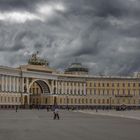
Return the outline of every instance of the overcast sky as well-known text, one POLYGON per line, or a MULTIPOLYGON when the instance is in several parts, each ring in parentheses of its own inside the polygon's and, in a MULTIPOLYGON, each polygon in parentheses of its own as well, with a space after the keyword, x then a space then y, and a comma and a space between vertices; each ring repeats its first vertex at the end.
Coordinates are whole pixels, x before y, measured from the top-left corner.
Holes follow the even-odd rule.
POLYGON ((39 51, 39 56, 49 60, 50 66, 59 70, 63 70, 76 60, 89 68, 91 74, 120 75, 128 75, 136 71, 140 71, 140 0, 0 0, 0 65, 3 65, 16 67, 22 64, 26 64, 28 59, 33 52, 39 51))

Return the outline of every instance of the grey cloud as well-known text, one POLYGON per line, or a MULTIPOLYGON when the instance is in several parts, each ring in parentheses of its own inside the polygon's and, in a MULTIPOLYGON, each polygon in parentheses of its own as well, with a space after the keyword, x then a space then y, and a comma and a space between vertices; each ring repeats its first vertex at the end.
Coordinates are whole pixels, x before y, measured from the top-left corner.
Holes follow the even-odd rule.
MULTIPOLYGON (((65 4, 66 8, 66 12, 62 13, 58 13, 51 19, 46 22, 34 21, 27 22, 20 24, 16 24, 0 23, 0 44, 1 64, 12 66, 17 66, 21 64, 25 64, 29 56, 27 57, 23 54, 26 52, 32 52, 39 51, 39 55, 44 58, 45 58, 50 62, 50 66, 58 69, 62 70, 69 66, 72 61, 73 63, 76 58, 86 66, 90 68, 90 72, 93 74, 118 75, 127 75, 132 73, 135 71, 140 71, 139 58, 140 60, 140 43, 139 41, 140 37, 139 26, 140 22, 140 18, 138 13, 140 12, 139 6, 140 2, 138 1, 106 0, 60 0, 65 4)), ((19 1, 13 0, 8 0, 4 1, 0 0, 0 9, 7 10, 13 10, 17 8, 27 10, 32 10, 34 13, 35 4, 41 2, 38 0, 33 1, 23 0, 19 1)))

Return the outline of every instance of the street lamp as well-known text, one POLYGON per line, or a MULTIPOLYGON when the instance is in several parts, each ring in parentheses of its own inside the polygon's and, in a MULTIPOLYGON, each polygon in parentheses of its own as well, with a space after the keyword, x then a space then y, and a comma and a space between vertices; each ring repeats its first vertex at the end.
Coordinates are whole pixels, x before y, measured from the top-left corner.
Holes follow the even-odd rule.
POLYGON ((68 106, 68 102, 69 100, 67 95, 66 97, 67 105, 67 109, 69 109, 68 106))
POLYGON ((112 108, 111 105, 111 101, 112 97, 108 98, 110 99, 110 110, 112 108))

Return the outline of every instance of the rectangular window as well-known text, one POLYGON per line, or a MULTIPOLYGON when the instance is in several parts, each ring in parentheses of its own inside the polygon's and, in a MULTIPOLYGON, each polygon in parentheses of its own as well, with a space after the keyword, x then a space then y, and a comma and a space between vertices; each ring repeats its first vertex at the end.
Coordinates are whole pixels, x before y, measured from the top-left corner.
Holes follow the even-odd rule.
POLYGON ((90 104, 92 104, 92 99, 90 99, 90 104))
POLYGON ((92 87, 92 83, 90 83, 90 87, 92 87))
POLYGON ((125 95, 125 90, 123 90, 123 95, 125 95))
POLYGON ((73 99, 71 99, 71 104, 73 104, 73 99))
POLYGON ((90 95, 92 95, 92 90, 90 88, 90 95))
POLYGON ((70 94, 72 94, 72 88, 70 91, 70 94))
POLYGON ((112 91, 112 95, 114 96, 114 88, 112 91))
POLYGON ((107 90, 107 95, 109 95, 109 90, 107 90))
MULTIPOLYGON (((62 98, 60 98, 60 104, 62 104, 62 98)), ((47 98, 46 97, 46 99, 47 99, 47 98)))
POLYGON ((128 90, 128 95, 130 95, 130 90, 128 90))
POLYGON ((117 93, 119 96, 119 90, 118 88, 117 93))
POLYGON ((134 97, 136 94, 136 90, 133 90, 134 97))
POLYGON ((104 96, 104 90, 102 91, 103 93, 104 96))
POLYGON ((98 95, 100 95, 100 90, 98 90, 98 95))
POLYGON ((114 83, 112 83, 112 87, 114 87, 114 83))
POLYGON ((94 95, 96 95, 96 89, 94 89, 94 95))
POLYGON ((134 104, 136 103, 135 100, 133 100, 134 104))
POLYGON ((77 99, 75 99, 75 104, 77 104, 77 99))

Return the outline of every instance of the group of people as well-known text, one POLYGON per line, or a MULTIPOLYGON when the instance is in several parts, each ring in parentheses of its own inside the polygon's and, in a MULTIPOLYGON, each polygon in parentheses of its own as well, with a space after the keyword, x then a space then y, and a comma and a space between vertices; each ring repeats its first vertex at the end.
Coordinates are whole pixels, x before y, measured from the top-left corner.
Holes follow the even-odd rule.
MULTIPOLYGON (((59 120, 60 119, 58 107, 54 107, 53 110, 53 115, 54 113, 53 118, 54 120, 57 119, 59 120)), ((15 110, 17 113, 18 109, 18 106, 15 106, 15 110)), ((49 111, 48 107, 47 110, 48 111, 49 111)))

